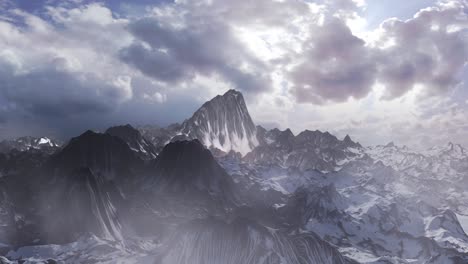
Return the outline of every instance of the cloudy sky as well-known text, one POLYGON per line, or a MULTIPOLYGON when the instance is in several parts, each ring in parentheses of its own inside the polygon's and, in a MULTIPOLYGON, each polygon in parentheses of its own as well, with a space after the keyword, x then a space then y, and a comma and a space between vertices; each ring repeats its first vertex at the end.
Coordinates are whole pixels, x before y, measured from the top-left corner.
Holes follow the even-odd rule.
POLYGON ((87 128, 102 129, 111 125, 127 123, 165 125, 186 119, 205 101, 232 88, 242 91, 255 123, 268 127, 290 128, 297 133, 304 129, 329 131, 342 138, 347 134, 366 145, 381 144, 391 141, 417 147, 445 144, 450 141, 468 145, 468 2, 464 0, 257 0, 175 0, 140 0, 132 1, 112 0, 99 2, 82 0, 0 0, 0 139, 23 135, 48 135, 64 138, 78 134, 87 128))

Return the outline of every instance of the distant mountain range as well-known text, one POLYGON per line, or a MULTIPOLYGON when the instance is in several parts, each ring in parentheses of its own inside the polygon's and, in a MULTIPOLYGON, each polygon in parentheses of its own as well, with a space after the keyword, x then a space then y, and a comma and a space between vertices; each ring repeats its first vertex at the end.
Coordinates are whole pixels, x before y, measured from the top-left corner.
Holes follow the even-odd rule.
POLYGON ((29 137, 21 137, 14 140, 6 140, 0 141, 0 153, 7 153, 13 150, 21 151, 34 150, 39 150, 51 153, 53 152, 63 144, 58 141, 51 139, 47 137, 42 137, 38 138, 27 136, 29 137))
POLYGON ((122 125, 109 128, 103 133, 88 131, 63 144, 52 139, 27 137, 0 142, 0 257, 0 263, 162 263, 166 264, 249 263, 254 264, 315 263, 468 263, 468 153, 462 146, 454 144, 418 152, 391 143, 384 146, 364 147, 349 136, 340 139, 327 132, 307 130, 295 135, 290 130, 266 129, 253 123, 241 92, 231 90, 205 103, 188 120, 167 127, 122 125))

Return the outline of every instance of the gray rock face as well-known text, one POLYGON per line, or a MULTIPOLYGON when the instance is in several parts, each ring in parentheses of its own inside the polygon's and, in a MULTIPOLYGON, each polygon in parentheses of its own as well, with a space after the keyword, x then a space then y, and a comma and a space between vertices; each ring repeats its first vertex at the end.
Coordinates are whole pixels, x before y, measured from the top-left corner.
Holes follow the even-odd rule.
POLYGON ((139 131, 128 124, 123 126, 118 126, 112 127, 106 130, 106 133, 120 138, 126 142, 129 145, 130 149, 137 153, 140 158, 147 160, 156 158, 158 152, 155 146, 147 139, 142 136, 139 131))
POLYGON ((151 169, 151 176, 155 181, 152 190, 169 194, 173 193, 178 196, 187 195, 194 197, 197 196, 207 195, 216 200, 224 200, 228 203, 234 204, 236 200, 233 193, 233 180, 216 161, 209 150, 204 147, 197 139, 192 141, 182 141, 172 142, 165 146, 165 147, 156 160, 154 165, 151 169))
POLYGON ((143 162, 136 153, 132 151, 126 142, 120 138, 107 134, 97 133, 89 130, 79 136, 71 139, 69 143, 59 152, 55 154, 49 159, 45 165, 48 168, 52 168, 65 174, 74 169, 85 168, 91 169, 93 173, 98 174, 108 179, 125 178, 124 176, 132 174, 132 170, 141 166, 143 162))
POLYGON ((163 249, 164 255, 157 259, 156 263, 166 264, 201 264, 216 263, 235 264, 239 263, 252 264, 279 264, 283 263, 300 264, 312 263, 329 264, 353 263, 345 258, 333 247, 319 238, 315 234, 302 232, 297 234, 268 228, 246 219, 238 219, 230 223, 214 220, 201 220, 193 221, 180 228, 170 243, 163 249))
POLYGON ((229 90, 223 95, 218 95, 211 100, 203 104, 192 116, 181 124, 174 124, 164 128, 156 126, 143 126, 138 128, 143 137, 149 140, 156 148, 159 153, 167 143, 176 141, 197 139, 204 145, 211 150, 220 155, 228 153, 231 151, 237 152, 244 156, 260 144, 257 135, 257 129, 250 116, 242 94, 234 90, 229 90))
POLYGON ((316 170, 328 172, 340 169, 342 165, 355 158, 360 156, 363 149, 359 144, 352 141, 348 135, 343 141, 336 138, 336 137, 327 132, 305 130, 295 137, 289 129, 282 131, 275 129, 268 131, 260 127, 259 130, 258 137, 261 144, 251 152, 246 155, 244 159, 246 162, 267 165, 279 165, 285 167, 294 167, 303 170, 316 170))
POLYGON ((105 181, 102 177, 96 175, 88 168, 79 168, 59 178, 52 184, 43 186, 46 191, 40 193, 37 207, 40 211, 39 217, 41 224, 39 230, 42 239, 51 243, 63 243, 75 241, 83 234, 90 232, 102 238, 113 241, 122 241, 121 226, 117 216, 117 210, 111 199, 117 192, 113 184, 105 181))
POLYGON ((192 117, 184 122, 181 129, 180 134, 186 135, 189 139, 197 139, 209 148, 217 148, 227 153, 232 150, 245 155, 258 145, 256 128, 250 116, 241 93, 234 90, 230 90, 221 96, 217 96, 204 104, 201 108, 196 111, 192 117))
POLYGON ((149 141, 155 146, 158 153, 163 149, 165 145, 171 141, 173 137, 177 134, 180 129, 180 124, 175 123, 166 127, 161 127, 154 125, 149 125, 141 126, 137 128, 142 136, 149 141))
POLYGON ((1 255, 2 248, 6 247, 9 241, 11 240, 12 230, 14 230, 14 217, 13 204, 10 199, 5 189, 6 185, 0 178, 0 253, 1 255))

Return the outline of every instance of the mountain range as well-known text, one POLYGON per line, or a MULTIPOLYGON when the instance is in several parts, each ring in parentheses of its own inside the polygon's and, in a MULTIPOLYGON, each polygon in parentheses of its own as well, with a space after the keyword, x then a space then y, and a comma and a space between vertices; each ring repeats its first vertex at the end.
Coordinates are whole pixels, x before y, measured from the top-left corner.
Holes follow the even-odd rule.
POLYGON ((63 143, 46 137, 26 137, 0 142, 0 263, 165 263, 169 264, 246 263, 259 264, 305 263, 468 263, 468 152, 460 145, 450 143, 424 151, 416 151, 393 144, 366 147, 352 140, 350 136, 340 139, 330 133, 317 130, 306 130, 296 135, 291 130, 267 129, 255 124, 250 116, 242 94, 233 89, 202 105, 192 116, 181 123, 166 127, 119 125, 102 132, 87 131, 63 143))

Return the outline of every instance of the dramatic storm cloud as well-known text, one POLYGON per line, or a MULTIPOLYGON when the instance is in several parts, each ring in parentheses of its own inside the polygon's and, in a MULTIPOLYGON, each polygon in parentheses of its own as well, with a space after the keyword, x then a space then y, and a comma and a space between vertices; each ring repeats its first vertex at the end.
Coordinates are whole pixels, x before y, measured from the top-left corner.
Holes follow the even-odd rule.
POLYGON ((393 1, 391 10, 379 9, 373 0, 352 0, 282 1, 270 0, 248 1, 103 1, 22 1, 0 0, 0 138, 45 132, 65 138, 87 128, 102 129, 109 125, 123 123, 164 125, 183 120, 205 101, 232 88, 243 91, 255 123, 290 128, 297 132, 305 128, 327 130, 342 136, 348 133, 366 144, 384 143, 391 140, 406 144, 424 145, 455 141, 466 144, 464 137, 468 129, 461 120, 468 120, 468 93, 466 89, 468 49, 468 8, 465 0, 435 1, 413 1, 410 8, 396 8, 409 4, 399 0, 393 1))
POLYGON ((305 41, 303 49, 296 60, 301 62, 291 70, 291 80, 293 84, 293 90, 298 101, 303 102, 321 103, 326 100, 337 101, 345 101, 351 96, 357 98, 361 98, 367 95, 371 89, 375 79, 376 73, 376 65, 374 60, 371 56, 371 51, 365 46, 365 42, 352 34, 351 30, 346 26, 345 22, 335 18, 333 18, 319 26, 312 26, 310 38, 305 41))
POLYGON ((466 5, 455 2, 449 2, 437 7, 425 9, 417 13, 414 18, 406 21, 401 21, 397 19, 391 19, 384 22, 381 26, 381 45, 390 45, 381 51, 379 64, 381 69, 380 79, 388 88, 388 97, 396 97, 401 96, 418 84, 422 85, 429 95, 439 94, 452 89, 460 83, 460 72, 466 62, 468 55, 466 35, 461 34, 468 26, 466 5))
POLYGON ((134 66, 149 76, 167 83, 177 83, 183 81, 189 81, 199 74, 208 76, 217 74, 233 84, 236 88, 247 91, 259 91, 267 89, 268 84, 267 77, 261 78, 267 71, 266 67, 246 51, 244 47, 234 38, 230 28, 220 21, 207 19, 189 18, 182 27, 164 23, 162 19, 145 18, 134 22, 129 25, 130 32, 138 39, 131 45, 121 50, 120 55, 122 60, 134 66), (247 63, 248 69, 241 69, 242 63, 247 63))
POLYGON ((433 95, 449 91, 456 87, 461 82, 459 77, 468 57, 466 35, 462 35, 468 24, 466 5, 460 2, 447 2, 435 7, 424 9, 419 12, 411 19, 404 21, 393 18, 384 21, 374 33, 375 37, 367 43, 354 35, 344 21, 336 18, 327 19, 320 25, 312 25, 310 36, 297 60, 301 62, 291 71, 291 80, 298 100, 319 103, 326 100, 337 101, 346 101, 349 97, 360 98, 367 96, 376 83, 384 84, 386 91, 385 98, 390 99, 403 96, 417 85, 423 86, 426 94, 433 95))

